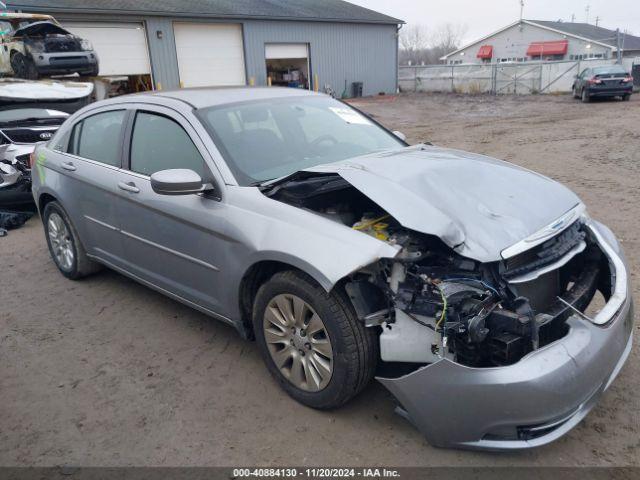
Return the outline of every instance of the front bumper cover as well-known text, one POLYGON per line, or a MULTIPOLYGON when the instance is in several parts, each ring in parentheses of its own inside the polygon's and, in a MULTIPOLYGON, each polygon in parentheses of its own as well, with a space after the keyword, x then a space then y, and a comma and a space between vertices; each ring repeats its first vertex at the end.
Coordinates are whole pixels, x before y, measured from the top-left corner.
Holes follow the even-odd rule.
MULTIPOLYGON (((433 446, 493 450, 511 450, 532 448, 552 442, 566 433, 583 419, 615 378, 630 353, 633 321, 633 301, 627 295, 605 325, 597 325, 575 315, 566 320, 570 330, 564 338, 531 353, 513 365, 493 368, 471 368, 443 359, 399 378, 377 378, 385 387, 390 390, 401 404, 403 412, 433 446)), ((591 226, 608 256, 615 255, 618 268, 627 268, 618 245, 609 245, 612 241, 605 227, 593 222, 591 226)), ((626 294, 629 290, 625 272, 617 271, 615 278, 625 277, 626 294)), ((608 305, 616 301, 615 292, 608 305)))
POLYGON ((97 68, 98 64, 98 60, 97 55, 93 52, 80 51, 78 52, 37 53, 32 54, 38 72, 42 74, 62 73, 76 71, 91 71, 97 68))

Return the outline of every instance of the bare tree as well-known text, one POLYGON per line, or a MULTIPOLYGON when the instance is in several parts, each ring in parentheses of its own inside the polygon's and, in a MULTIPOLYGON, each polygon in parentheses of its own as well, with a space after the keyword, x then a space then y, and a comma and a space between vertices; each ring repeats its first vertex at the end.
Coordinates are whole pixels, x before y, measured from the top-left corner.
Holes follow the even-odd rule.
POLYGON ((400 48, 403 53, 404 60, 414 63, 418 63, 420 54, 422 52, 428 48, 428 37, 426 27, 419 24, 415 24, 406 27, 401 30, 399 40, 400 44, 400 48))
POLYGON ((431 49, 436 61, 444 55, 456 50, 461 44, 462 39, 467 31, 467 26, 463 24, 457 24, 447 23, 439 26, 434 32, 430 42, 431 49))
POLYGON ((445 54, 457 49, 467 29, 465 25, 448 23, 438 26, 431 34, 424 25, 416 24, 406 27, 401 30, 399 42, 400 46, 400 60, 401 64, 406 64, 410 62, 415 65, 423 64, 434 64, 439 63, 439 58, 445 54))

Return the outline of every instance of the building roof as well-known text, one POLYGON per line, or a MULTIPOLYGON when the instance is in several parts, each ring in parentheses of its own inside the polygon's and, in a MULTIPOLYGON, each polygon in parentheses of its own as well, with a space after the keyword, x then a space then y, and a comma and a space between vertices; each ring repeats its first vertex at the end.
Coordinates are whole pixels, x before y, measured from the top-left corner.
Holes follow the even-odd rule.
POLYGON ((404 23, 403 21, 341 0, 14 0, 5 0, 8 9, 49 13, 53 15, 60 13, 104 13, 150 15, 266 19, 346 22, 365 23, 394 24, 404 23))
MULTIPOLYGON (((484 42, 488 39, 506 30, 522 23, 557 32, 565 35, 611 47, 614 52, 617 48, 616 39, 616 31, 607 29, 586 23, 532 20, 523 20, 525 19, 510 24, 492 33, 465 45, 454 51, 446 54, 439 59, 443 60, 447 58, 477 44, 484 42)), ((622 33, 622 50, 640 50, 640 37, 622 33)))
MULTIPOLYGON (((616 31, 586 23, 548 21, 535 20, 528 20, 533 23, 564 32, 573 35, 582 37, 591 40, 607 44, 617 48, 616 37, 616 31)), ((627 34, 621 32, 623 44, 623 50, 640 50, 640 37, 627 34)))

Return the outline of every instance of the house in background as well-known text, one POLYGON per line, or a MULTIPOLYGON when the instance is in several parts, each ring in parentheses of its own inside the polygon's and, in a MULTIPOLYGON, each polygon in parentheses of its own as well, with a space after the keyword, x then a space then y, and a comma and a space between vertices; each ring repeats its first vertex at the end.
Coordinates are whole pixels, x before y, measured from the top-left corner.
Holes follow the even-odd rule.
POLYGON ((362 82, 363 94, 395 93, 397 89, 398 29, 402 21, 340 0, 242 0, 82 0, 5 0, 8 10, 51 14, 68 30, 92 42, 100 60, 100 77, 135 79, 154 89, 170 89, 184 87, 270 84, 322 90, 327 84, 339 95, 345 90, 349 95, 353 82, 362 82))
MULTIPOLYGON (((521 20, 507 26, 494 33, 488 35, 442 57, 441 60, 450 65, 512 62, 597 59, 616 58, 618 41, 616 31, 585 23, 532 20, 521 20)), ((635 57, 640 55, 640 38, 629 34, 620 33, 620 42, 623 57, 635 57)))

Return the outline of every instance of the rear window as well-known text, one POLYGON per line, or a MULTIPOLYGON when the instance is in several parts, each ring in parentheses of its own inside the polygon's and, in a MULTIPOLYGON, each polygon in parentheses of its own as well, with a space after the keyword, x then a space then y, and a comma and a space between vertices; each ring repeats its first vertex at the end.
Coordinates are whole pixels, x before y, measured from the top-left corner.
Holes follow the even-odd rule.
POLYGON ((68 152, 78 156, 110 165, 120 167, 120 155, 122 143, 121 135, 125 114, 124 110, 101 113, 91 116, 78 123, 74 126, 68 152))
POLYGON ((593 68, 593 73, 596 75, 611 74, 615 74, 626 75, 627 73, 623 67, 615 65, 617 66, 609 66, 597 67, 593 68))

